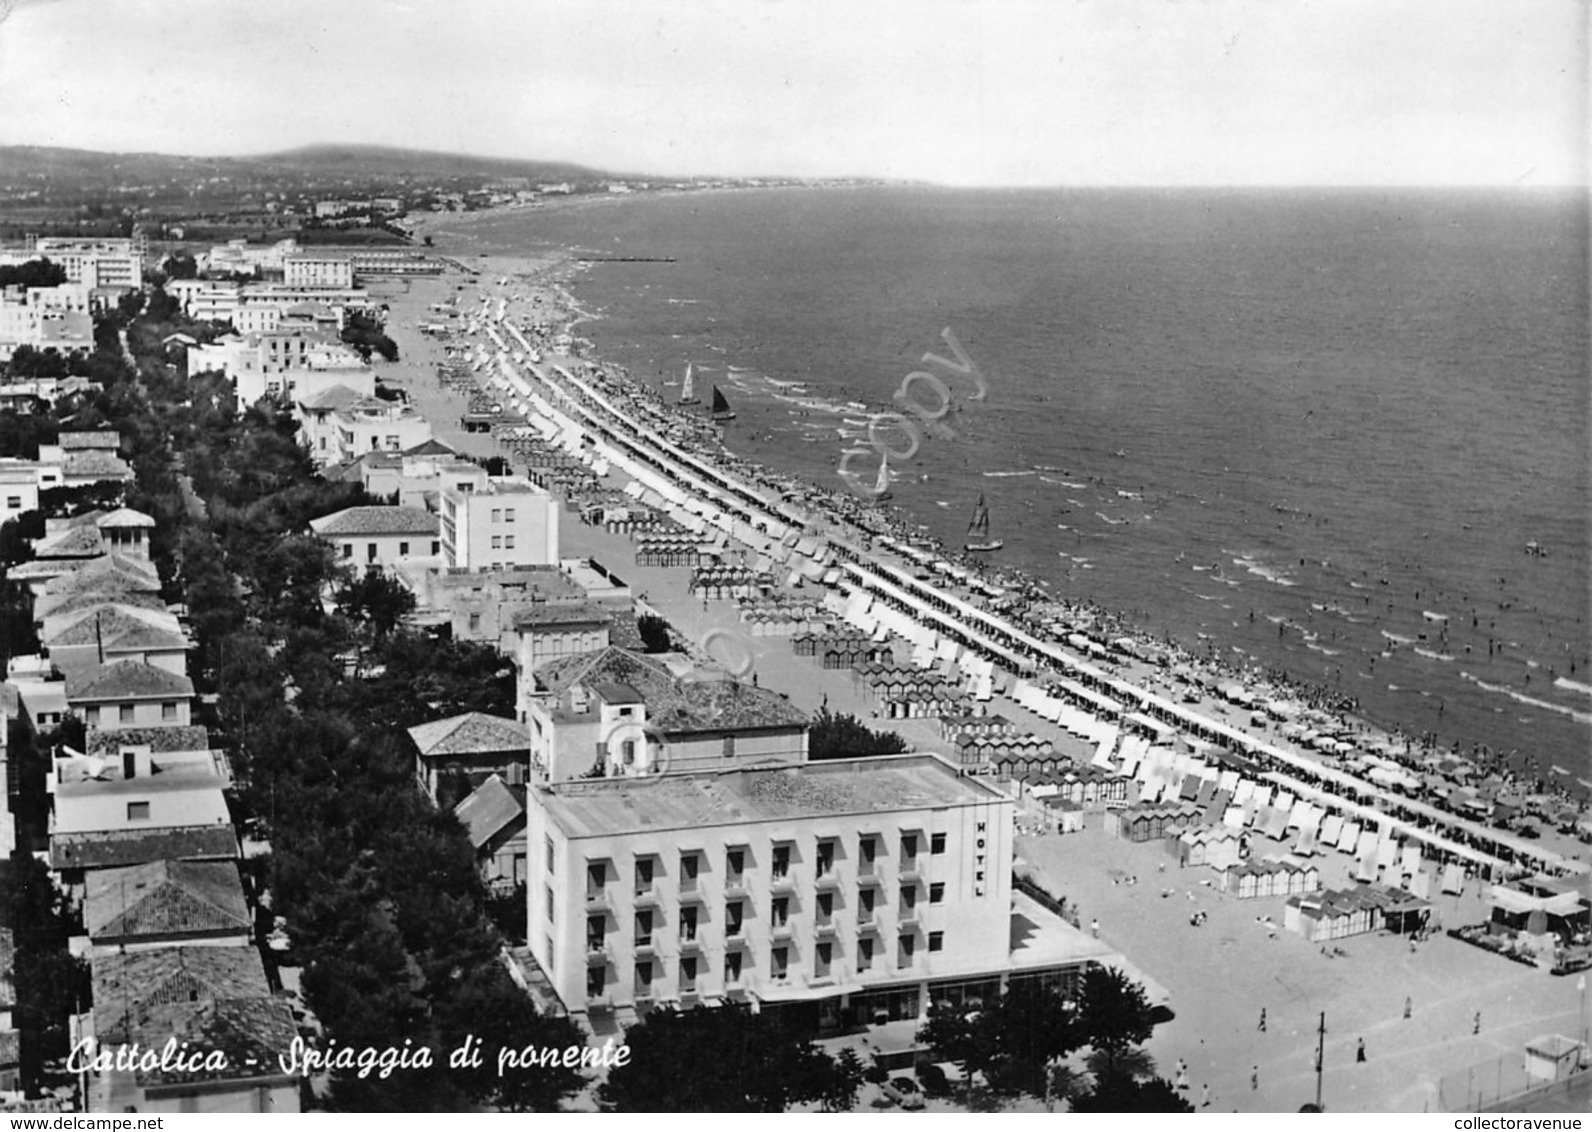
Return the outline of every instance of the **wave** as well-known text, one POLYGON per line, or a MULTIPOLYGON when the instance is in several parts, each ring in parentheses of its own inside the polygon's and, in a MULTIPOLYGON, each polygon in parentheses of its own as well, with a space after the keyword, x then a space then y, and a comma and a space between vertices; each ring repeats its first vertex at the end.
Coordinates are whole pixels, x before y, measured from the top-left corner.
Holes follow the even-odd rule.
POLYGON ((1381 635, 1386 639, 1397 644, 1413 644, 1416 638, 1397 634, 1385 630, 1381 630, 1381 635))
POLYGON ((1412 649, 1416 654, 1426 658, 1444 662, 1451 662, 1456 659, 1454 656, 1419 647, 1412 649))
POLYGON ((1592 696, 1592 686, 1563 677, 1559 677, 1554 682, 1555 686, 1565 690, 1592 696))
POLYGON ((1004 471, 986 471, 981 474, 987 478, 999 478, 1024 477, 1038 474, 1032 469, 1028 470, 1004 471))
POLYGON ((1449 620, 1449 616, 1431 611, 1423 610, 1423 617, 1428 621, 1435 623, 1445 623, 1449 620))
POLYGON ((1121 525, 1128 525, 1131 521, 1127 519, 1114 519, 1098 511, 1095 513, 1098 518, 1107 523, 1114 526, 1121 525))
POLYGON ((1462 671, 1459 676, 1486 691, 1505 695, 1517 702, 1568 716, 1574 721, 1585 724, 1592 724, 1592 714, 1525 695, 1507 687, 1488 683, 1468 672, 1462 671))

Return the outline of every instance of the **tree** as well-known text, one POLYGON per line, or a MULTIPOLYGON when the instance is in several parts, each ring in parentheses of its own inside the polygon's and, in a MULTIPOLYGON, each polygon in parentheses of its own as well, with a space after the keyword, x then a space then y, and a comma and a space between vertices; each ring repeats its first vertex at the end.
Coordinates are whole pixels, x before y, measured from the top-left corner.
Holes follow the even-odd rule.
POLYGON ((68 281, 67 272, 63 267, 45 258, 27 261, 18 265, 0 265, 0 288, 14 286, 47 288, 62 285, 68 281))
POLYGON ((824 706, 813 719, 809 734, 809 760, 816 760, 859 757, 901 753, 909 749, 907 742, 894 732, 878 732, 871 730, 850 714, 833 714, 824 706))
POLYGON ((1070 1111, 1084 1113, 1128 1113, 1132 1112, 1191 1113, 1196 1110, 1172 1084, 1157 1076, 1142 1081, 1128 1074, 1112 1074, 1097 1080, 1093 1088, 1071 1098, 1070 1111))
POLYGON ((1082 1038, 1073 1009, 1056 988, 1021 988, 1001 994, 977 1010, 941 1001, 931 1004, 928 1022, 919 1032, 917 1038, 933 1050, 936 1060, 957 1062, 967 1074, 981 1073, 992 1092, 1001 1095, 1025 1094, 1044 1097, 1051 1064, 1080 1046, 1082 1038))
POLYGON ((671 651, 672 643, 669 621, 654 614, 642 614, 637 619, 637 628, 646 653, 659 653, 671 651))
POLYGON ((540 1064, 499 1069, 499 1051, 582 1048, 587 1044, 584 1033, 569 1019, 539 1014, 525 992, 515 985, 502 965, 495 963, 477 969, 463 979, 443 1008, 441 1030, 444 1052, 459 1048, 468 1036, 478 1043, 482 1065, 453 1074, 456 1082, 474 1101, 515 1112, 557 1111, 560 1101, 584 1088, 585 1078, 578 1067, 540 1064))
POLYGON ((407 586, 384 570, 370 570, 347 582, 337 591, 335 599, 340 612, 357 623, 369 626, 378 641, 386 638, 416 607, 416 596, 407 586))
POLYGON ((0 875, 0 904, 14 933, 14 950, 10 978, 16 990, 15 1025, 24 1035, 21 1047, 21 1078, 28 1092, 37 1093, 45 1061, 61 1057, 68 1052, 68 1017, 91 999, 87 963, 70 955, 68 942, 70 934, 66 901, 53 884, 45 866, 29 854, 15 855, 9 872, 0 875))
POLYGON ((1092 966, 1085 973, 1080 984, 1078 999, 1078 1017, 1081 1035, 1099 1056, 1101 1068, 1108 1077, 1128 1052, 1148 1039, 1153 1029, 1153 1012, 1141 986, 1133 982, 1118 968, 1092 966))
POLYGON ((855 1065, 840 1063, 794 1031, 775 1013, 752 1014, 744 1005, 732 1004, 718 1007, 699 1007, 685 1013, 667 1007, 653 1012, 625 1035, 631 1054, 626 1064, 613 1068, 597 1095, 605 1110, 625 1112, 780 1112, 798 1103, 840 1104, 854 1098, 860 1079, 855 1065))

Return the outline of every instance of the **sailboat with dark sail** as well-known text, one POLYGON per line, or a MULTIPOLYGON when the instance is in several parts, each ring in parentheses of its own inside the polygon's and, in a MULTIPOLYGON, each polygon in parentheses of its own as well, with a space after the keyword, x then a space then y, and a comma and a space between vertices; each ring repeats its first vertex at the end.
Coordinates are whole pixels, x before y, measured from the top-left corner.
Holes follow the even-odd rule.
POLYGON ((692 365, 688 362, 683 381, 679 401, 679 405, 692 405, 700 403, 700 399, 696 394, 694 388, 694 378, 692 365))
POLYGON ((735 418, 736 414, 718 387, 714 385, 712 393, 712 406, 711 413, 713 421, 727 421, 735 418))
POLYGON ((968 535, 976 537, 976 541, 970 541, 964 544, 964 551, 977 553, 995 551, 1004 547, 1003 539, 989 539, 989 513, 984 494, 981 492, 967 530, 968 535))

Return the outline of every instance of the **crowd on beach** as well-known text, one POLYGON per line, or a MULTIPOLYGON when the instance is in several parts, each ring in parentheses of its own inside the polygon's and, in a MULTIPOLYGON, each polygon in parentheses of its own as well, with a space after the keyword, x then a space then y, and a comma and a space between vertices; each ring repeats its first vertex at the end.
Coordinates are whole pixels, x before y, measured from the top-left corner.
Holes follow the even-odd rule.
MULTIPOLYGON (((594 344, 572 332, 587 317, 557 276, 535 280, 535 287, 552 289, 554 312, 540 308, 521 328, 542 343, 551 343, 578 371, 582 380, 618 409, 623 418, 650 428, 676 446, 727 475, 771 493, 818 521, 818 525, 882 555, 909 547, 918 563, 930 558, 954 567, 949 576, 934 577, 933 584, 1004 618, 1035 638, 1059 643, 1070 634, 1080 633, 1093 642, 1110 644, 1108 652, 1091 654, 1109 671, 1142 684, 1163 684, 1171 691, 1174 677, 1188 688, 1206 692, 1239 683, 1259 702, 1285 701, 1298 706, 1323 729, 1350 736, 1392 762, 1425 777, 1416 797, 1447 809, 1447 790, 1431 790, 1433 780, 1514 800, 1555 819, 1585 812, 1586 802, 1549 782, 1524 780, 1487 751, 1438 750, 1434 737, 1386 733, 1357 717, 1358 701, 1340 691, 1302 683, 1279 671, 1236 666, 1212 652, 1199 654, 1170 640, 1143 633, 1124 616, 1089 601, 1053 595, 1044 584, 1011 567, 996 567, 947 547, 925 533, 900 509, 777 472, 725 450, 722 427, 702 414, 683 411, 617 365, 597 358, 594 344)), ((565 388, 579 400, 589 400, 579 389, 565 388)), ((1300 749, 1300 754, 1315 760, 1317 752, 1300 749)))

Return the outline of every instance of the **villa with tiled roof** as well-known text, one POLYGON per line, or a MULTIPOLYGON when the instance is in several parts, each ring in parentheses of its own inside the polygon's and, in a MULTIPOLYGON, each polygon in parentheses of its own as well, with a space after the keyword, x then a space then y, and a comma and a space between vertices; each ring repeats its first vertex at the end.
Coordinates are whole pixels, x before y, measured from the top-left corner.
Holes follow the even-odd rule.
POLYGON ((312 520, 309 526, 317 536, 332 545, 339 562, 368 570, 374 568, 393 570, 404 564, 433 559, 440 553, 438 516, 421 508, 398 506, 357 506, 312 520))
POLYGON ((166 725, 185 726, 189 725, 194 686, 187 677, 141 661, 124 660, 109 664, 95 666, 67 679, 66 696, 69 704, 89 726, 108 730, 166 725))
POLYGON ((84 927, 96 953, 154 947, 189 941, 202 941, 208 945, 225 944, 248 945, 253 926, 236 865, 231 862, 162 860, 132 866, 97 870, 87 875, 83 911, 84 927))
POLYGON ((416 748, 416 775, 421 786, 434 801, 439 801, 439 790, 445 777, 459 776, 463 794, 478 787, 495 774, 514 785, 525 781, 530 766, 530 733, 527 726, 512 720, 483 713, 471 712, 410 727, 409 733, 416 748))

